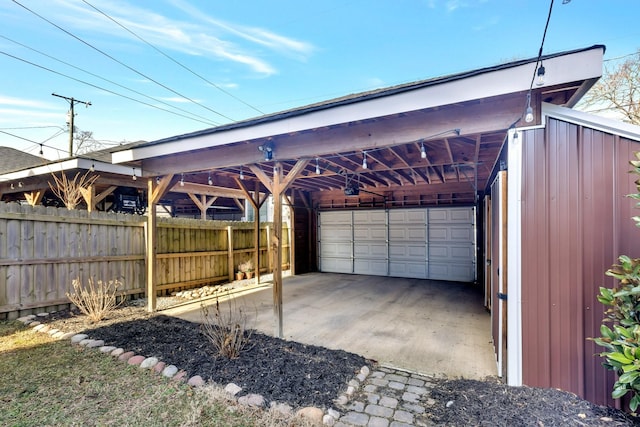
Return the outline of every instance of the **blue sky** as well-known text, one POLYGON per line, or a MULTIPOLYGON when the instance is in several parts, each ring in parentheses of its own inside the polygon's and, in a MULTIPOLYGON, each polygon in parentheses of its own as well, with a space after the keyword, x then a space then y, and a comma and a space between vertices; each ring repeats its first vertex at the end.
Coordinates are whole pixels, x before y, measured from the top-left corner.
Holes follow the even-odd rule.
MULTIPOLYGON (((0 144, 38 155, 41 142, 60 151, 44 147, 46 158, 66 157, 68 144, 65 121, 69 103, 50 94, 54 93, 92 103, 91 107, 76 106, 75 124, 78 129, 93 132, 94 138, 107 144, 158 139, 359 92, 537 56, 551 0, 327 0, 311 2, 296 0, 245 1, 193 0, 3 0, 0 5, 0 144)), ((640 48, 640 2, 636 0, 555 0, 543 53, 551 53, 605 43, 607 64, 640 48)))

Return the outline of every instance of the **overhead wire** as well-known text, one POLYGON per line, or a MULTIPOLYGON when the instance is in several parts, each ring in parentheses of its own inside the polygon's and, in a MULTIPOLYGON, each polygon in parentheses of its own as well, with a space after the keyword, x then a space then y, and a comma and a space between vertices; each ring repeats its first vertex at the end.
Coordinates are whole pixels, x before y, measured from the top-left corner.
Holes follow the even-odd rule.
POLYGON ((86 4, 105 17, 110 20, 135 37, 168 59, 192 74, 223 93, 248 107, 261 114, 265 114, 265 112, 239 98, 206 78, 172 57, 165 52, 146 40, 111 16, 85 0, 81 0, 86 4))
POLYGON ((65 74, 46 67, 8 53, 0 50, 0 54, 4 55, 17 60, 50 72, 97 89, 135 102, 160 110, 195 121, 196 121, 210 125, 211 123, 189 116, 154 105, 128 96, 103 87, 97 85, 65 74))
POLYGON ((46 53, 38 50, 22 43, 0 34, 0 38, 4 39, 53 60, 102 80, 109 83, 154 101, 183 112, 187 114, 190 114, 203 120, 203 123, 207 123, 211 125, 218 125, 219 123, 212 121, 208 118, 194 113, 164 101, 145 94, 134 89, 127 87, 116 82, 86 70, 67 62, 46 53))
POLYGON ((235 120, 222 113, 221 113, 186 96, 162 83, 126 64, 111 55, 79 37, 29 8, 16 0, 11 0, 16 4, 73 38, 110 59, 131 71, 180 97, 232 122, 235 120))

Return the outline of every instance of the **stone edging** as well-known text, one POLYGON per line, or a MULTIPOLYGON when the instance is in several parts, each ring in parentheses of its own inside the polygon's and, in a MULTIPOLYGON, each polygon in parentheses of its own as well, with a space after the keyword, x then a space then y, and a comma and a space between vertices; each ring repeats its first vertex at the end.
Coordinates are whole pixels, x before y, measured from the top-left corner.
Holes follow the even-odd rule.
MULTIPOLYGON (((102 353, 133 366, 137 366, 141 369, 151 370, 171 380, 184 382, 192 387, 200 387, 206 384, 203 378, 199 375, 188 376, 187 372, 154 357, 146 357, 142 355, 137 355, 132 351, 105 345, 103 340, 91 338, 86 334, 67 332, 52 328, 38 320, 47 318, 50 313, 42 312, 21 317, 16 320, 38 332, 45 333, 58 340, 69 340, 71 344, 78 345, 88 348, 94 348, 102 353)), ((305 418, 330 426, 334 425, 341 415, 336 409, 329 408, 326 413, 321 409, 316 407, 304 407, 293 413, 293 408, 285 403, 271 402, 270 408, 287 415, 305 418)), ((238 404, 254 408, 265 408, 265 398, 258 394, 249 394, 234 398, 243 389, 232 382, 223 387, 225 392, 236 400, 238 404)), ((334 401, 337 405, 345 406, 370 373, 368 366, 363 366, 360 371, 348 384, 346 391, 334 401)))

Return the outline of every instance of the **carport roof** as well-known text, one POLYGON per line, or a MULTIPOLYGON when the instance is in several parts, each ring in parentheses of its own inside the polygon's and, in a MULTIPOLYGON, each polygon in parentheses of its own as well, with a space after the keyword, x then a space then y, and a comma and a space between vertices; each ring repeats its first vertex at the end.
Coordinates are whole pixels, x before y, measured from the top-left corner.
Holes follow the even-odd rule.
POLYGON ((341 191, 350 176, 358 181, 361 188, 383 193, 407 186, 423 188, 419 191, 453 194, 464 193, 473 194, 484 187, 499 153, 508 128, 520 123, 526 106, 527 93, 531 92, 531 104, 536 114, 534 125, 540 123, 540 102, 573 107, 601 75, 604 46, 596 45, 588 48, 546 55, 540 59, 546 70, 545 82, 542 86, 531 85, 539 63, 537 58, 516 61, 482 69, 365 92, 204 130, 145 143, 113 154, 114 162, 137 162, 146 177, 181 173, 186 181, 203 185, 211 173, 218 182, 232 183, 242 170, 244 178, 257 179, 245 165, 255 165, 267 175, 272 173, 274 160, 280 162, 286 175, 301 158, 311 160, 290 187, 309 192, 322 191, 341 191), (266 160, 264 148, 272 149, 273 158, 266 160), (367 168, 362 167, 365 156, 368 160, 367 168))

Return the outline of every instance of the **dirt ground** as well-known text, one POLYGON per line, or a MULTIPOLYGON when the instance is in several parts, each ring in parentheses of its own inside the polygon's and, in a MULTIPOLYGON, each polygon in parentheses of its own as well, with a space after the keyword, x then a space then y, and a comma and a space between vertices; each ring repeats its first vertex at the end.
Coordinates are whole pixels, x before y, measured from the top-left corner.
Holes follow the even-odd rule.
MULTIPOLYGON (((205 339, 198 324, 157 313, 149 314, 138 304, 130 304, 118 310, 107 319, 92 325, 86 317, 74 311, 62 311, 51 314, 46 321, 53 327, 67 332, 88 333, 91 337, 104 340, 106 345, 112 345, 149 357, 153 356, 187 371, 188 375, 198 375, 222 385, 233 382, 243 388, 243 393, 259 393, 268 401, 286 402, 295 407, 314 405, 323 408, 334 407, 333 402, 346 388, 347 383, 363 365, 375 366, 376 362, 351 353, 287 341, 257 333, 252 334, 250 344, 238 358, 230 360, 214 356, 211 344, 205 339)), ((640 421, 623 412, 607 407, 596 406, 572 394, 553 389, 541 389, 526 387, 509 387, 495 380, 478 381, 474 380, 434 378, 435 387, 430 396, 436 401, 427 417, 435 425, 504 425, 563 426, 571 425, 604 426, 640 425, 640 421)))

